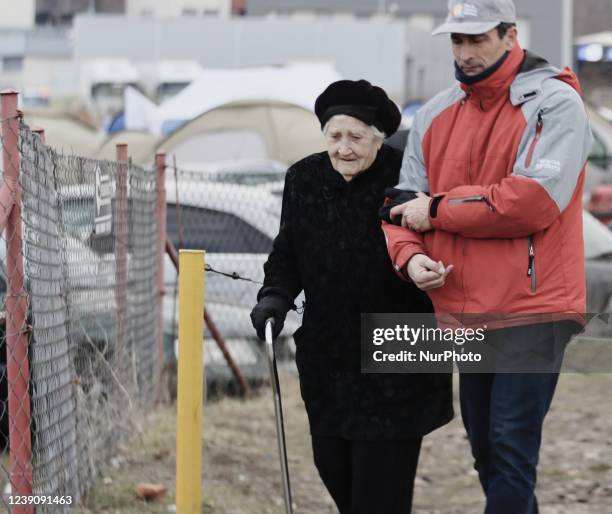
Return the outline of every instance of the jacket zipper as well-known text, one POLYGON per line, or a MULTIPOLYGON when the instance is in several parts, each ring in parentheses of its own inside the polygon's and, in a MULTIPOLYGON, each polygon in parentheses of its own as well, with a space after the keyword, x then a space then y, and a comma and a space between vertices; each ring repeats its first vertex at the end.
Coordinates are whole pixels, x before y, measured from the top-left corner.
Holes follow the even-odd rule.
POLYGON ((528 236, 528 253, 529 257, 528 264, 527 276, 531 278, 531 291, 535 293, 536 291, 536 280, 535 257, 535 248, 533 240, 533 236, 528 236))
MULTIPOLYGON (((463 265, 461 269, 461 287, 463 294, 463 303, 461 313, 464 313, 468 301, 467 294, 465 288, 465 279, 464 281, 465 266, 463 265)), ((470 152, 468 157, 467 176, 467 180, 468 184, 471 184, 471 163, 472 149, 475 135, 473 136, 470 144, 470 152)), ((472 93, 472 88, 469 88, 464 99, 461 104, 465 105, 470 100, 472 93)), ((462 260, 465 261, 466 245, 466 241, 464 241, 462 245, 462 260)))
POLYGON ((473 196, 472 197, 454 198, 448 200, 448 204, 456 204, 469 203, 484 202, 491 211, 494 212, 494 207, 490 203, 486 196, 473 196))
POLYGON ((543 113, 541 109, 538 113, 538 119, 537 121, 535 135, 532 141, 526 158, 525 165, 526 168, 530 167, 532 162, 533 156, 538 142, 541 136, 543 125, 543 113))

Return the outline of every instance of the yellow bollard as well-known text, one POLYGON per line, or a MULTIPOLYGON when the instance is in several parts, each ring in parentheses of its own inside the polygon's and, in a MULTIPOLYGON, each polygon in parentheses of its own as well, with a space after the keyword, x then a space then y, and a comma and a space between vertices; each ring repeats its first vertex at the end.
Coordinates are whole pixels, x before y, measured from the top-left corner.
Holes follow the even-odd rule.
POLYGON ((201 495, 203 408, 203 383, 204 377, 203 354, 204 267, 205 253, 201 251, 179 250, 179 332, 177 410, 176 492, 176 505, 178 514, 201 514, 201 495))

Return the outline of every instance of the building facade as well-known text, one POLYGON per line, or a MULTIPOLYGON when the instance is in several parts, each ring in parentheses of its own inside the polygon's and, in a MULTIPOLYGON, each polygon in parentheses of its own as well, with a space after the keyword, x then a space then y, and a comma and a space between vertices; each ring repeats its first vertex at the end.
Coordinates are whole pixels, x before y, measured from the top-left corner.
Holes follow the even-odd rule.
POLYGON ((227 17, 231 14, 232 0, 175 0, 171 1, 165 0, 126 0, 126 15, 134 17, 149 17, 165 19, 184 17, 219 16, 227 17))
POLYGON ((13 0, 0 0, 0 12, 3 14, 0 17, 0 30, 10 29, 11 30, 17 29, 26 30, 33 28, 35 21, 35 0, 20 0, 18 3, 13 0))
POLYGON ((225 19, 197 18, 184 18, 167 20, 162 23, 152 18, 130 18, 82 15, 76 18, 74 28, 74 49, 76 63, 84 63, 89 60, 127 58, 138 67, 142 63, 178 59, 194 60, 204 68, 234 68, 279 65, 293 62, 314 61, 331 62, 342 77, 353 80, 364 78, 382 86, 400 105, 409 99, 428 97, 454 80, 452 60, 447 41, 441 39, 432 41, 428 33, 403 21, 384 18, 363 19, 314 17, 310 19, 266 19, 247 17, 225 19))
POLYGON ((14 88, 21 92, 20 99, 26 101, 30 98, 35 102, 39 100, 49 100, 51 96, 62 96, 74 94, 76 78, 70 41, 65 31, 50 27, 29 31, 20 31, 0 32, 0 88, 14 88))
POLYGON ((125 13, 125 0, 36 0, 36 24, 43 25, 51 24, 56 25, 63 25, 70 24, 76 14, 85 12, 98 13, 125 13))
MULTIPOLYGON (((247 0, 246 10, 249 15, 260 16, 273 14, 282 15, 290 15, 312 13, 326 16, 339 14, 360 17, 368 17, 374 15, 384 15, 404 19, 410 19, 432 26, 439 24, 446 17, 447 7, 447 0, 247 0)), ((523 32, 523 45, 544 56, 553 64, 557 66, 573 64, 572 42, 573 38, 573 0, 514 0, 520 17, 519 34, 523 32)), ((611 0, 602 0, 609 4, 611 0)))
POLYGON ((584 35, 612 30, 612 1, 608 0, 580 0, 575 2, 574 9, 574 32, 576 36, 580 36, 584 35))

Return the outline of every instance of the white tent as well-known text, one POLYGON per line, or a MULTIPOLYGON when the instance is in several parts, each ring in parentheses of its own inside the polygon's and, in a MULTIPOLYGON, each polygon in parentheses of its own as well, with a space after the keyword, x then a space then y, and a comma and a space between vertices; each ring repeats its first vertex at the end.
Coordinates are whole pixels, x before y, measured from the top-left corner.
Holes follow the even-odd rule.
POLYGON ((161 105, 156 106, 137 91, 131 88, 127 89, 125 95, 125 117, 127 130, 146 130, 157 135, 162 135, 164 124, 188 121, 207 111, 228 103, 246 100, 268 100, 284 102, 300 106, 312 111, 317 96, 331 83, 341 78, 331 63, 311 62, 313 63, 296 63, 285 66, 238 69, 210 69, 203 71, 199 78, 178 94, 161 105))
POLYGON ((206 112, 179 128, 159 143, 156 151, 174 155, 180 167, 191 169, 202 169, 208 162, 252 159, 272 159, 288 165, 312 153, 324 150, 324 140, 318 120, 313 112, 296 105, 283 102, 251 100, 229 103, 206 112))

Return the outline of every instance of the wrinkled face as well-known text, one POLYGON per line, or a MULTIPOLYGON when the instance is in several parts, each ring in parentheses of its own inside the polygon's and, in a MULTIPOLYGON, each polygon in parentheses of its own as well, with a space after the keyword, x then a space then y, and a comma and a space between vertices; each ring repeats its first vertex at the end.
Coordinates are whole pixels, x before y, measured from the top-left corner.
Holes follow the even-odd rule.
POLYGON ((371 166, 375 159, 378 151, 382 145, 382 141, 374 135, 370 127, 361 121, 353 117, 345 115, 339 115, 333 117, 329 122, 325 136, 326 146, 333 168, 337 171, 348 181, 371 166))
POLYGON ((474 35, 461 34, 455 33, 451 34, 452 47, 455 60, 460 69, 468 76, 478 75, 497 62, 503 55, 507 51, 511 50, 516 42, 517 32, 516 27, 510 27, 504 37, 500 38, 496 28, 482 34, 474 35))

